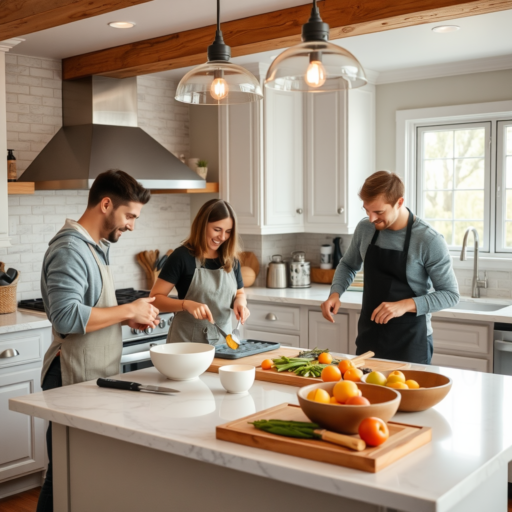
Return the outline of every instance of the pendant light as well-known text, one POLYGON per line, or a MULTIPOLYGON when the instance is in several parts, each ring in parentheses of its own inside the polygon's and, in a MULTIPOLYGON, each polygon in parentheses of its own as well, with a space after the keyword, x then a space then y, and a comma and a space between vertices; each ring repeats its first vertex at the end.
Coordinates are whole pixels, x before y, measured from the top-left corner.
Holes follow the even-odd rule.
POLYGON ((231 55, 231 49, 224 42, 220 25, 220 0, 217 0, 217 25, 216 36, 213 44, 209 46, 207 51, 208 59, 207 63, 197 66, 184 76, 177 87, 175 99, 188 104, 209 105, 228 105, 252 102, 262 99, 263 95, 260 84, 254 75, 242 67, 229 62, 231 55))
POLYGON ((313 4, 310 19, 302 28, 302 43, 285 50, 275 59, 269 68, 265 82, 265 86, 272 89, 284 91, 313 92, 323 92, 350 89, 367 85, 367 79, 360 63, 350 52, 334 44, 328 42, 329 32, 329 25, 323 22, 320 16, 316 0, 313 0, 313 4))

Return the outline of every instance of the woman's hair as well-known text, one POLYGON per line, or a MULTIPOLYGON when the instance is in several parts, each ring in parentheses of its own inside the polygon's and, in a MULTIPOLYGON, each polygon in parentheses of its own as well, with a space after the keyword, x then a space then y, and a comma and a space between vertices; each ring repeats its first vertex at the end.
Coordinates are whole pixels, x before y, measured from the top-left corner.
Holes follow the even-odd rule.
POLYGON ((404 185, 399 176, 394 173, 387 171, 378 171, 366 179, 359 194, 360 198, 364 201, 369 202, 382 195, 387 203, 394 206, 401 197, 404 197, 405 189, 404 185))
POLYGON ((200 209, 192 223, 190 235, 183 243, 186 248, 204 264, 206 254, 208 250, 207 241, 207 227, 208 223, 216 222, 227 218, 231 218, 233 222, 230 236, 228 240, 221 244, 218 250, 219 254, 219 258, 226 272, 230 272, 234 266, 235 260, 239 258, 240 246, 237 229, 237 222, 236 215, 230 204, 225 201, 218 199, 212 199, 204 204, 200 209))

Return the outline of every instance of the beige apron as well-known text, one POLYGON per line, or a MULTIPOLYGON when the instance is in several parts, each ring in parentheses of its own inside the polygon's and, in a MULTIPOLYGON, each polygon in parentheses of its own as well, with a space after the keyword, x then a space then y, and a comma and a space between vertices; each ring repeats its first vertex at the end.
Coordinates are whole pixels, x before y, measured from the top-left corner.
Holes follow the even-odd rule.
MULTIPOLYGON (((63 386, 118 374, 122 350, 122 335, 120 323, 86 334, 70 334, 63 338, 53 329, 54 340, 45 355, 41 379, 41 384, 51 364, 60 349, 62 380, 63 386)), ((109 266, 101 263, 94 247, 88 244, 100 270, 103 285, 99 299, 94 307, 105 308, 117 306, 117 302, 111 270, 109 266)))
MULTIPOLYGON (((222 268, 215 270, 210 270, 202 267, 200 262, 196 257, 196 267, 190 287, 186 295, 185 300, 206 304, 209 308, 215 321, 221 329, 228 333, 232 332, 231 319, 231 308, 237 292, 237 282, 233 269, 228 273, 222 268)), ((188 342, 208 343, 213 345, 225 343, 215 326, 207 320, 197 320, 189 313, 184 310, 175 314, 167 339, 167 343, 188 342)))

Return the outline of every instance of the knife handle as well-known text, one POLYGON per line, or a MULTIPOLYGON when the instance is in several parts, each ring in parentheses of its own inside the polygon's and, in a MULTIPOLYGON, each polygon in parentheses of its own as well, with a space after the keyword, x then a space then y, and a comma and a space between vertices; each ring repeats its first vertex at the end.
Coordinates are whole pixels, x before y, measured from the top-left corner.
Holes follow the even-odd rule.
POLYGON ((361 439, 355 438, 351 436, 341 434, 321 429, 314 430, 313 432, 323 440, 331 443, 346 447, 356 451, 363 451, 366 447, 366 443, 361 439))
POLYGON ((134 382, 124 381, 112 379, 98 378, 97 381, 97 385, 101 387, 118 389, 125 390, 136 391, 140 391, 141 384, 134 382))

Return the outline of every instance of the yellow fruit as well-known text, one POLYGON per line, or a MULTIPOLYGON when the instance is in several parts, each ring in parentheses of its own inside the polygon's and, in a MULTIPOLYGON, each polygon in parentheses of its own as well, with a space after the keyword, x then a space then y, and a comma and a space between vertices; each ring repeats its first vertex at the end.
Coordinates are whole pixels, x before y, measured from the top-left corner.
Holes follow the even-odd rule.
POLYGON ((371 371, 366 378, 366 382, 370 384, 380 385, 383 386, 385 385, 387 380, 385 376, 381 372, 375 371, 371 371))
POLYGON ((395 389, 409 389, 407 385, 403 382, 389 382, 385 385, 388 387, 395 389))
POLYGON ((359 396, 359 390, 356 383, 352 381, 341 381, 334 385, 333 394, 336 399, 339 403, 344 403, 349 397, 354 396, 359 396))
POLYGON ((323 389, 318 388, 307 394, 309 395, 306 397, 310 400, 321 403, 330 403, 331 398, 328 392, 323 389))
POLYGON ((330 398, 330 403, 333 404, 337 405, 341 405, 334 396, 330 398))
POLYGON ((392 379, 391 382, 405 382, 406 379, 403 373, 399 371, 392 371, 388 376, 388 381, 389 383, 391 378, 392 379))
POLYGON ((416 381, 412 380, 406 380, 405 383, 408 387, 410 389, 419 389, 420 386, 419 385, 416 381))

